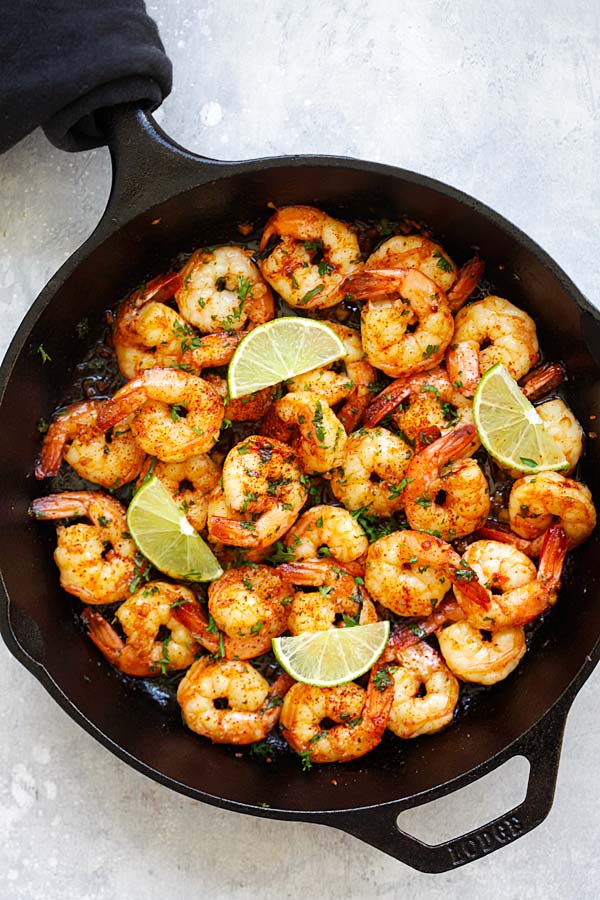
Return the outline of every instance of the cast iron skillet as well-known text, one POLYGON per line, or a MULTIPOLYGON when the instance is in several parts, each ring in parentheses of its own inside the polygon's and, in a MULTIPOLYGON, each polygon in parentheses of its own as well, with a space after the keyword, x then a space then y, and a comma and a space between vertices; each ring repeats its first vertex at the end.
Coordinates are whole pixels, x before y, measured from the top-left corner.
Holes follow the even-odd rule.
MULTIPOLYGON (((255 815, 320 823, 342 829, 421 871, 442 872, 488 854, 537 826, 551 809, 565 719, 573 698, 599 659, 600 591, 597 574, 598 532, 574 554, 567 584, 544 629, 535 653, 528 654, 517 673, 492 690, 453 726, 435 737, 404 742, 400 751, 386 742, 365 758, 346 765, 317 767, 305 774, 291 755, 269 765, 199 739, 140 691, 127 688, 74 625, 51 557, 55 531, 28 520, 27 508, 40 489, 30 473, 40 440, 35 423, 56 406, 70 381, 78 355, 76 324, 84 315, 99 332, 104 310, 134 285, 161 271, 180 250, 233 238, 231 223, 264 217, 267 204, 311 204, 352 217, 409 215, 430 223, 456 258, 466 260, 477 243, 500 292, 533 314, 549 357, 565 359, 572 381, 570 397, 580 422, 600 413, 600 316, 557 265, 529 238, 496 213, 462 193, 427 177, 379 164, 332 157, 288 157, 229 164, 196 156, 173 143, 145 112, 123 106, 106 114, 106 124, 114 167, 113 188, 105 214, 94 233, 49 282, 23 321, 1 367, 0 428, 4 437, 0 484, 0 567, 2 578, 0 629, 9 648, 74 720, 117 756, 160 783, 201 801, 255 815), (524 803, 490 823, 456 839, 430 847, 398 829, 397 814, 474 781, 515 755, 524 755, 532 765, 524 803), (41 343, 53 360, 43 366, 37 348, 41 343)), ((583 476, 600 502, 600 441, 589 441, 583 476)))

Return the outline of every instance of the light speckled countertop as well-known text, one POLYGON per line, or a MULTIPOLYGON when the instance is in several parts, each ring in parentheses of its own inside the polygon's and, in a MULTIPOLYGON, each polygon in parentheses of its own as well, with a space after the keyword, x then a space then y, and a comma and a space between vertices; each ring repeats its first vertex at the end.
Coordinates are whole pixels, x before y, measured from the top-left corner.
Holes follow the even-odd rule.
MULTIPOLYGON (((175 66, 174 89, 156 118, 183 145, 210 156, 233 159, 294 152, 321 152, 369 158, 421 171, 465 190, 498 210, 538 240, 596 305, 600 306, 598 275, 600 220, 600 8, 587 0, 499 0, 494 5, 476 0, 400 0, 283 0, 199 2, 195 0, 154 0, 149 4, 175 66)), ((205 806, 168 791, 125 766, 80 730, 2 646, 0 650, 0 900, 162 900, 166 897, 263 898, 410 898, 424 900, 460 895, 463 900, 597 898, 600 869, 597 847, 600 797, 598 699, 600 672, 591 677, 577 698, 568 721, 554 808, 542 827, 490 857, 448 875, 424 876, 343 834, 313 826, 253 819, 205 806)), ((73 156, 54 150, 38 132, 0 159, 0 274, 1 346, 5 348, 23 315, 48 278, 93 229, 108 195, 111 167, 105 150, 73 156)), ((481 782, 412 816, 425 838, 449 837, 508 809, 523 794, 526 766, 517 761, 481 782)))

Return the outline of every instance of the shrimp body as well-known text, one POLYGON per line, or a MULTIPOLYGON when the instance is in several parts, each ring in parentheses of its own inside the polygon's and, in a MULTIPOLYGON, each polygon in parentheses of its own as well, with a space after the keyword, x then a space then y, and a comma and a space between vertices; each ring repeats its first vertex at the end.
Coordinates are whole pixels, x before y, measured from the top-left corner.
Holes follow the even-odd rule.
POLYGON ((561 399, 557 398, 542 403, 535 408, 542 419, 545 429, 559 446, 568 462, 568 469, 562 473, 568 476, 575 468, 583 451, 583 429, 571 410, 561 399))
POLYGON ((144 571, 145 564, 139 557, 134 542, 128 537, 125 509, 117 500, 105 494, 93 492, 81 491, 48 495, 34 500, 31 506, 31 514, 38 519, 57 519, 80 517, 89 519, 92 524, 78 523, 57 527, 57 546, 53 556, 60 572, 60 583, 64 590, 91 604, 104 604, 122 600, 129 595, 132 581, 144 571))
POLYGON ((367 691, 352 682, 329 688, 324 688, 298 683, 294 684, 286 694, 281 712, 280 724, 284 737, 297 753, 307 754, 311 762, 318 763, 345 762, 361 757, 379 744, 385 731, 393 698, 393 680, 390 676, 378 684, 376 667, 372 672, 367 691), (332 727, 324 728, 325 719, 336 723, 332 727))
POLYGON ((331 474, 331 487, 334 494, 349 510, 367 509, 370 515, 389 516, 403 507, 403 480, 413 451, 402 439, 383 427, 368 429, 361 429, 348 437, 342 457, 338 466, 331 474))
MULTIPOLYGON (((438 367, 427 372, 399 379, 390 384, 370 403, 363 417, 364 424, 368 427, 378 424, 389 412, 398 428, 414 442, 419 440, 420 435, 428 433, 431 429, 437 428, 443 436, 458 425, 473 424, 472 404, 450 380, 445 369, 438 367)), ((476 433, 471 443, 461 455, 471 455, 480 447, 476 433)))
POLYGON ((292 635, 296 635, 301 633, 327 630, 334 627, 349 627, 373 623, 378 620, 375 608, 366 590, 356 581, 355 577, 331 560, 315 560, 282 564, 277 571, 285 580, 294 585, 318 587, 317 591, 298 591, 294 593, 290 608, 287 626, 292 635))
POLYGON ((284 674, 271 685, 250 663, 238 660, 216 660, 204 657, 193 664, 182 680, 178 688, 177 697, 185 724, 194 732, 208 738, 214 743, 244 745, 264 740, 277 722, 281 709, 281 699, 290 684, 290 678, 284 674), (227 708, 218 708, 215 702, 223 698, 227 699, 227 708))
POLYGON ((107 488, 113 488, 130 482, 139 474, 146 454, 138 444, 127 422, 107 433, 97 429, 98 414, 103 405, 103 401, 85 401, 70 406, 59 414, 50 425, 44 439, 39 461, 35 469, 35 474, 38 479, 57 475, 63 458, 82 478, 107 488))
POLYGON ((365 586, 374 599, 400 616, 426 615, 432 612, 454 584, 463 584, 465 593, 476 603, 485 604, 488 599, 485 590, 477 581, 476 574, 461 559, 459 554, 448 544, 430 535, 415 531, 405 530, 391 533, 373 542, 369 547, 365 569, 365 586))
POLYGON ((397 666, 393 671, 394 685, 394 698, 390 712, 388 728, 401 738, 410 739, 439 731, 451 723, 459 695, 459 684, 441 656, 430 646, 422 641, 395 654, 397 666))
POLYGON ((133 293, 119 306, 113 333, 113 343, 120 371, 125 378, 132 379, 143 370, 160 366, 176 365, 180 362, 182 337, 191 330, 176 312, 163 302, 172 296, 180 285, 179 275, 173 273, 158 277, 133 293))
POLYGON ((165 462, 181 462, 199 453, 205 453, 212 449, 218 437, 224 414, 223 401, 212 386, 194 374, 169 368, 154 368, 143 372, 120 389, 101 409, 98 416, 98 427, 105 429, 112 427, 132 415, 131 428, 139 445, 149 454, 165 462))
POLYGON ((416 269, 425 275, 446 293, 451 289, 457 278, 458 271, 456 266, 440 245, 421 235, 412 234, 410 235, 395 235, 384 242, 370 255, 365 264, 364 269, 416 269))
POLYGON ((416 269, 384 269, 360 271, 347 280, 347 288, 354 300, 367 300, 361 314, 363 347, 370 363, 392 377, 397 378, 433 368, 441 361, 454 333, 454 320, 449 308, 445 293, 433 281, 416 269))
POLYGON ((126 637, 124 642, 113 628, 97 611, 87 608, 82 615, 89 637, 112 664, 125 674, 145 677, 163 674, 187 668, 194 662, 197 645, 191 634, 174 615, 174 609, 179 605, 195 601, 191 590, 170 583, 155 581, 146 584, 123 603, 115 613, 126 637), (170 632, 162 641, 158 639, 159 631, 164 628, 170 632))
POLYGON ((459 621, 443 629, 438 635, 440 650, 450 670, 459 678, 464 681, 487 685, 492 685, 504 679, 516 668, 526 652, 526 645, 523 627, 505 627, 494 631, 486 638, 481 630, 466 621, 459 621))
POLYGON ((342 424, 326 403, 316 394, 310 391, 301 391, 288 394, 276 402, 275 407, 276 416, 286 425, 297 428, 297 437, 292 439, 292 445, 303 471, 308 474, 325 473, 334 468, 341 460, 346 442, 346 433, 342 424))
POLYGON ((237 331, 268 321, 274 317, 275 309, 271 290, 263 280, 258 269, 251 260, 251 252, 235 246, 221 246, 213 249, 200 249, 193 254, 180 272, 181 286, 174 296, 183 318, 204 333, 223 331, 237 331))
POLYGON ((169 490, 178 506, 182 509, 191 525, 199 532, 206 527, 209 496, 217 485, 220 477, 220 469, 213 459, 205 453, 187 458, 184 462, 174 462, 168 463, 157 460, 150 461, 141 472, 144 479, 150 472, 160 480, 169 490))
POLYGON ((285 538, 285 545, 292 550, 296 561, 317 559, 325 547, 328 555, 343 563, 357 560, 367 552, 368 540, 362 528, 355 518, 344 508, 326 505, 317 505, 304 512, 288 532, 285 538))
POLYGON ((447 355, 447 368, 451 381, 461 381, 465 393, 472 396, 481 377, 492 365, 499 362, 503 363, 513 378, 520 379, 535 365, 539 358, 539 348, 535 324, 528 314, 502 297, 489 296, 460 310, 457 314, 453 341, 447 355))
POLYGON ((290 306, 305 309, 314 309, 330 307, 344 300, 343 279, 360 264, 360 250, 355 233, 343 223, 312 207, 304 206, 292 206, 280 209, 270 218, 265 227, 259 249, 263 258, 270 240, 275 237, 281 240, 259 263, 264 278, 290 306))
POLYGON ((223 466, 222 479, 223 499, 231 514, 214 516, 210 510, 208 519, 209 535, 211 540, 240 547, 266 547, 280 539, 296 520, 308 494, 307 488, 303 482, 303 474, 293 450, 282 442, 259 435, 253 435, 233 447, 228 453, 223 466))
POLYGON ((539 615, 556 600, 566 549, 566 537, 560 528, 552 527, 548 532, 540 557, 538 571, 526 555, 510 545, 494 541, 483 540, 470 544, 463 556, 464 560, 475 572, 488 593, 488 606, 484 607, 472 601, 470 597, 464 596, 460 585, 455 586, 454 593, 469 622, 477 628, 494 630, 503 627, 525 625, 539 615))
POLYGON ((229 398, 227 381, 224 377, 214 374, 206 374, 203 379, 211 385, 223 400, 225 405, 225 418, 232 422, 258 421, 271 409, 276 390, 276 387, 268 387, 236 399, 229 398))
POLYGON ((538 474, 524 476, 513 483, 509 500, 509 519, 512 530, 522 538, 534 540, 542 536, 553 523, 559 526, 566 532, 570 549, 588 539, 596 524, 596 513, 591 493, 585 485, 555 472, 543 472, 538 474))
POLYGON ((489 490, 486 479, 476 461, 470 458, 460 459, 460 455, 471 446, 476 433, 474 426, 466 425, 457 428, 427 446, 412 458, 406 472, 407 483, 404 493, 405 511, 411 527, 416 530, 434 532, 447 541, 470 534, 486 522, 490 508, 489 490))

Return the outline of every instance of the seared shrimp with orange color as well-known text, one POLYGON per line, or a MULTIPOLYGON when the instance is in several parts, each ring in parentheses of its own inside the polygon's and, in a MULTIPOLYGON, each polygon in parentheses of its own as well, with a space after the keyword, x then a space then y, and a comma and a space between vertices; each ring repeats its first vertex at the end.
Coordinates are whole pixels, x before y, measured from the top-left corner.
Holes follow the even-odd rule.
POLYGON ((396 665, 393 669, 394 689, 394 697, 389 716, 388 728, 402 739, 410 739, 440 731, 452 722, 454 712, 459 696, 459 683, 438 652, 422 641, 415 645, 395 653, 396 665))
POLYGON ((199 453, 205 453, 212 449, 218 438, 224 415, 223 401, 214 388, 201 378, 188 372, 169 368, 155 368, 146 370, 130 381, 115 394, 113 398, 104 404, 98 415, 98 426, 103 429, 112 428, 132 416, 131 428, 139 445, 149 454, 167 462, 181 462, 199 453))
POLYGON ((303 474, 293 450, 279 441, 259 435, 252 435, 233 447, 228 453, 223 465, 221 514, 213 515, 209 507, 208 524, 210 541, 241 547, 267 547, 281 538, 297 519, 308 493, 303 474))
POLYGON ((294 591, 290 607, 287 628, 294 635, 306 632, 327 630, 331 628, 370 624, 378 620, 375 608, 367 592, 361 584, 362 579, 358 580, 333 560, 315 559, 281 564, 277 570, 283 579, 294 586, 315 587, 316 591, 294 591))
POLYGON ((365 569, 365 585, 369 593, 377 602, 401 616, 422 616, 433 611, 453 585, 462 584, 465 593, 476 603, 487 604, 487 593, 477 580, 477 575, 461 558, 451 545, 431 535, 409 530, 404 530, 385 535, 369 545, 365 569))
POLYGON ((138 554, 135 544, 128 535, 125 509, 116 499, 99 492, 80 491, 46 495, 33 501, 30 510, 32 516, 41 520, 51 519, 86 518, 92 523, 77 523, 57 526, 57 546, 54 552, 54 558, 60 573, 60 582, 63 589, 89 604, 104 604, 121 600, 129 595, 131 587, 144 571, 146 563, 138 554))
POLYGON ((282 700, 292 680, 286 675, 281 675, 270 685, 262 675, 248 662, 237 660, 214 660, 209 657, 204 657, 193 664, 178 686, 177 698, 185 724, 193 731, 217 743, 242 745, 263 741, 278 721, 281 710, 282 700), (226 708, 217 707, 216 702, 225 698, 227 702, 226 708))
POLYGON ((454 333, 454 321, 444 291, 429 278, 417 269, 362 270, 347 279, 347 290, 354 300, 366 301, 361 313, 362 341, 367 358, 372 365, 395 378, 431 369, 441 361, 454 333))
POLYGON ((82 615, 89 636, 106 658, 124 674, 144 677, 160 675, 187 668, 193 663, 198 647, 191 634, 174 616, 174 611, 178 606, 194 601, 194 596, 191 591, 181 586, 158 581, 147 583, 123 603, 115 614, 125 636, 125 641, 96 610, 85 609, 82 615), (169 633, 161 640, 159 636, 160 629, 166 629, 169 633))
POLYGON ((181 285, 174 295, 182 317, 204 333, 223 331, 237 331, 263 323, 273 318, 275 312, 272 292, 261 276, 260 272, 251 259, 251 252, 236 246, 220 246, 215 248, 203 248, 193 254, 180 272, 181 285))
POLYGON ((445 540, 453 540, 472 533, 486 522, 490 509, 490 497, 486 478, 475 459, 460 457, 472 444, 476 434, 474 426, 465 425, 456 428, 426 447, 413 457, 406 471, 406 486, 404 490, 404 507, 411 528, 435 534, 445 540))
POLYGON ((386 669, 375 666, 372 670, 367 690, 352 682, 329 688, 324 688, 298 683, 294 684, 286 694, 281 712, 281 729, 285 738, 295 751, 303 756, 308 762, 317 763, 346 762, 360 757, 374 749, 381 741, 387 725, 394 694, 394 681, 386 669))
POLYGON ((299 462, 305 474, 322 474, 331 471, 342 459, 347 438, 343 425, 327 404, 318 394, 306 390, 289 393, 275 403, 275 414, 284 424, 297 430, 297 436, 292 437, 291 445, 296 453, 299 462))
POLYGON ((361 255, 356 235, 348 226, 317 209, 307 206, 291 206, 279 209, 267 222, 260 243, 260 267, 264 278, 290 306, 308 310, 330 307, 339 303, 344 299, 344 278, 361 263, 361 255), (272 239, 278 240, 269 252, 272 239))
POLYGON ((103 405, 103 401, 84 401, 72 405, 61 411, 51 423, 45 436, 35 474, 38 479, 57 475, 63 459, 83 478, 107 488, 114 488, 130 482, 139 474, 146 455, 144 450, 138 445, 127 421, 106 432, 99 430, 97 424, 98 414, 103 405))
MULTIPOLYGON (((445 369, 438 367, 427 372, 399 379, 386 387, 368 406, 363 418, 364 423, 368 428, 377 424, 390 412, 394 421, 402 433, 416 443, 423 434, 427 434, 435 427, 443 436, 458 425, 473 424, 472 403, 456 387, 450 380, 445 369)), ((471 445, 466 448, 462 455, 471 455, 479 448, 479 440, 475 434, 471 445)))
POLYGON ((181 283, 179 274, 173 273, 168 275, 161 275, 132 293, 119 307, 113 331, 113 343, 120 370, 124 377, 131 379, 145 369, 178 364, 182 353, 182 338, 191 331, 178 314, 165 303, 177 290, 181 283))
POLYGON ((252 564, 229 570, 208 587, 208 617, 197 603, 181 605, 174 614, 207 650, 230 659, 250 659, 267 652, 271 647, 272 638, 281 635, 287 626, 289 586, 278 573, 269 567, 252 564))
POLYGON ((495 630, 499 628, 521 626, 533 620, 555 602, 560 583, 567 546, 566 536, 561 528, 553 526, 546 532, 537 570, 529 558, 514 547, 493 541, 477 541, 470 545, 462 558, 476 573, 488 596, 487 604, 483 606, 464 593, 461 585, 457 584, 454 589, 456 598, 470 624, 482 629, 495 630))
POLYGON ((526 475, 514 482, 509 499, 509 519, 512 530, 520 537, 532 541, 539 540, 552 524, 562 527, 567 536, 569 548, 576 546, 587 539, 596 525, 596 512, 591 493, 587 487, 582 483, 566 477, 557 472, 544 472, 534 475, 526 475))
POLYGON ((320 556, 331 556, 343 563, 355 561, 364 555, 368 548, 368 540, 362 527, 351 513, 342 507, 326 505, 316 505, 305 511, 287 533, 285 537, 285 545, 293 552, 295 561, 316 559, 320 556))
POLYGON ((453 340, 447 354, 447 368, 450 379, 468 396, 472 396, 482 375, 495 363, 503 362, 512 377, 518 380, 528 373, 539 359, 539 348, 535 323, 529 315, 505 299, 497 296, 489 296, 460 310, 457 314, 453 340))

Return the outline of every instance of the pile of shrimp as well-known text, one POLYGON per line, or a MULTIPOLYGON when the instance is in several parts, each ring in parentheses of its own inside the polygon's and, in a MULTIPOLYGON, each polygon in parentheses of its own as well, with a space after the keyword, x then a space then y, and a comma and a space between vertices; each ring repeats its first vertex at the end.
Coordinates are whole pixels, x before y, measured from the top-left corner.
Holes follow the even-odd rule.
POLYGON ((184 725, 217 744, 258 745, 277 733, 301 757, 303 765, 351 761, 377 747, 388 729, 404 741, 436 732, 453 722, 463 682, 491 686, 514 672, 527 650, 525 627, 557 602, 566 553, 587 539, 597 523, 590 490, 572 476, 583 449, 583 429, 556 390, 566 373, 560 363, 541 364, 535 323, 525 311, 479 287, 485 264, 476 256, 458 267, 443 247, 413 223, 403 223, 365 253, 365 231, 309 206, 279 208, 266 223, 257 251, 231 245, 198 249, 179 270, 160 276, 123 300, 114 319, 111 342, 124 384, 110 397, 82 400, 58 411, 46 432, 34 473, 42 481, 71 466, 87 489, 47 494, 32 502, 33 517, 58 521, 54 556, 63 589, 82 602, 78 614, 91 641, 114 667, 129 677, 146 678, 175 674, 184 725), (347 351, 343 360, 237 400, 229 399, 223 370, 244 334, 274 317, 281 301, 299 313, 317 316, 336 332, 347 351), (504 471, 480 449, 472 414, 472 398, 481 376, 499 360, 519 382, 568 460, 568 471, 530 475, 504 471), (224 566, 224 574, 208 586, 173 581, 153 571, 127 532, 125 505, 112 494, 138 487, 150 474, 160 479, 224 566), (374 623, 387 618, 392 623, 388 646, 369 674, 359 681, 325 689, 296 682, 277 668, 270 653, 273 637, 374 623), (507 504, 492 503, 489 486, 501 480, 507 504))

